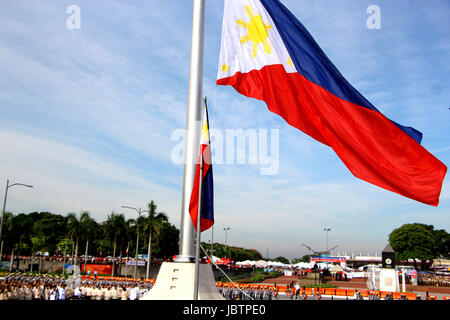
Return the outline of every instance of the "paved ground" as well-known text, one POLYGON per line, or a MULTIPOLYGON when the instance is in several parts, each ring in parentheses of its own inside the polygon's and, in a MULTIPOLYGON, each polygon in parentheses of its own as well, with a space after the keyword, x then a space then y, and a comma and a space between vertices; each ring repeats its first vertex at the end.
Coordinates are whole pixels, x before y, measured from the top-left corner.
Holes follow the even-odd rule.
MULTIPOLYGON (((406 291, 415 293, 421 296, 422 299, 424 299, 428 290, 429 295, 435 295, 438 300, 442 300, 444 296, 450 296, 450 287, 421 286, 406 285, 406 291)), ((363 279, 353 279, 346 281, 327 281, 327 284, 332 285, 338 288, 345 289, 354 289, 367 290, 367 280, 363 279)), ((295 282, 300 278, 297 276, 280 276, 280 277, 269 279, 264 280, 263 283, 269 284, 267 283, 286 284, 290 284, 294 281, 295 282)), ((322 299, 331 299, 331 297, 327 297, 323 296, 322 299)), ((333 299, 337 299, 334 296, 333 299)))

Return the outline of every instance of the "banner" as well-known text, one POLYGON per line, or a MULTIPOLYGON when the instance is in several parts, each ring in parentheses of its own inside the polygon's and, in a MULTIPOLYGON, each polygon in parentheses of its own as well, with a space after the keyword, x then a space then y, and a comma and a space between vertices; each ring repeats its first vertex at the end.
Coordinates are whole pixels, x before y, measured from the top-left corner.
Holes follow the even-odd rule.
POLYGON ((347 259, 344 257, 311 257, 311 261, 318 262, 329 262, 333 263, 342 262, 346 262, 347 259))
MULTIPOLYGON (((136 264, 135 261, 136 260, 129 260, 126 264, 130 266, 134 266, 136 264)), ((137 265, 140 266, 145 266, 145 261, 138 260, 137 265)))
MULTIPOLYGON (((86 272, 91 272, 89 273, 94 274, 96 270, 97 272, 97 274, 109 274, 109 276, 112 272, 112 265, 96 264, 87 264, 86 267, 86 272)), ((85 271, 84 268, 85 268, 85 264, 82 264, 81 267, 81 271, 85 271)))
POLYGON ((411 284, 413 285, 417 285, 418 283, 418 275, 416 270, 411 270, 410 272, 411 280, 411 284))

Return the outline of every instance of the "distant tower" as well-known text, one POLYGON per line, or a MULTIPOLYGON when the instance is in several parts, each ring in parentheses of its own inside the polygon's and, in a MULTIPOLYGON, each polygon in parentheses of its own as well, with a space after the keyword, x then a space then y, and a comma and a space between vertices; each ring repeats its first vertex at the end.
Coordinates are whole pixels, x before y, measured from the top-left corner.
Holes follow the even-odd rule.
POLYGON ((382 268, 394 268, 395 270, 395 252, 392 247, 389 244, 383 249, 382 254, 382 268))
POLYGON ((400 288, 399 281, 395 267, 395 252, 392 247, 388 244, 382 251, 382 267, 380 273, 380 290, 383 291, 399 292, 400 288))

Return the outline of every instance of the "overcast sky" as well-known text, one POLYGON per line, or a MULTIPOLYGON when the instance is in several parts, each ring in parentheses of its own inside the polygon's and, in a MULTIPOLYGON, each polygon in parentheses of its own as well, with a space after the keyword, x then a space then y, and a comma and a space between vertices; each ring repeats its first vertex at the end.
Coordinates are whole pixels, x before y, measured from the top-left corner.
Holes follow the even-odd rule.
MULTIPOLYGON (((120 205, 144 207, 152 198, 175 226, 180 227, 183 166, 172 159, 180 141, 175 133, 185 129, 192 12, 192 1, 178 0, 154 1, 61 0, 30 1, 3 1, 0 12, 0 189, 3 195, 7 180, 34 185, 33 189, 14 187, 8 190, 7 212, 48 211, 59 214, 88 210, 97 221, 104 221, 112 211, 124 213, 127 218, 135 218, 135 213, 121 210, 120 205), (67 22, 71 15, 66 11, 73 4, 81 9, 80 28, 68 29, 67 22)), ((204 76, 204 95, 208 96, 211 127, 225 137, 227 130, 240 129, 266 133, 278 141, 278 171, 272 175, 261 175, 261 169, 267 166, 258 157, 256 164, 219 161, 213 164, 215 188, 215 211, 214 242, 225 242, 224 226, 229 227, 228 244, 258 250, 265 256, 294 258, 309 253, 301 243, 321 251, 326 245, 325 227, 331 228, 328 237, 329 247, 339 246, 334 253, 380 253, 387 243, 389 232, 406 223, 424 223, 434 225, 436 229, 450 230, 450 182, 445 178, 438 208, 419 203, 354 178, 332 150, 286 124, 280 117, 268 111, 264 103, 240 95, 232 88, 215 85, 220 45, 223 9, 223 0, 208 0, 206 7, 204 76)), ((449 1, 282 0, 284 4, 297 16, 348 81, 391 120, 419 129, 424 135, 422 145, 448 166, 450 162, 449 62, 450 58, 450 5, 449 1), (367 8, 375 3, 380 8, 381 29, 369 29, 367 8)), ((211 239, 211 230, 202 234, 204 242, 211 239)), ((227 150, 224 144, 222 151, 226 154, 237 150, 227 150)))

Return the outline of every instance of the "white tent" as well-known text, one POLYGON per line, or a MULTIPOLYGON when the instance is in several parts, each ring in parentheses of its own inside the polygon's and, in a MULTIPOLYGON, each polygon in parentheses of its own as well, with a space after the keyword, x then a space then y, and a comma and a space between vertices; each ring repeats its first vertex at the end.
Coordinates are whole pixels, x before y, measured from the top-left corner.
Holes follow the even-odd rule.
POLYGON ((255 265, 256 262, 254 261, 246 260, 244 261, 236 262, 236 265, 253 265, 251 266, 255 265))
POLYGON ((358 268, 359 272, 360 271, 368 270, 373 268, 375 269, 379 269, 379 266, 374 264, 367 264, 369 265, 365 265, 358 268))
POLYGON ((298 268, 302 268, 309 269, 313 267, 314 263, 299 262, 299 263, 293 265, 293 267, 298 268))
POLYGON ((290 267, 293 265, 287 264, 285 264, 281 262, 277 261, 269 261, 268 264, 270 266, 279 267, 283 267, 288 268, 286 267, 290 267))
POLYGON ((267 262, 263 260, 258 260, 260 261, 256 261, 255 264, 257 267, 266 267, 268 266, 268 262, 267 262))
POLYGON ((341 272, 345 270, 339 265, 336 265, 332 266, 329 270, 329 271, 334 273, 335 272, 341 272))

